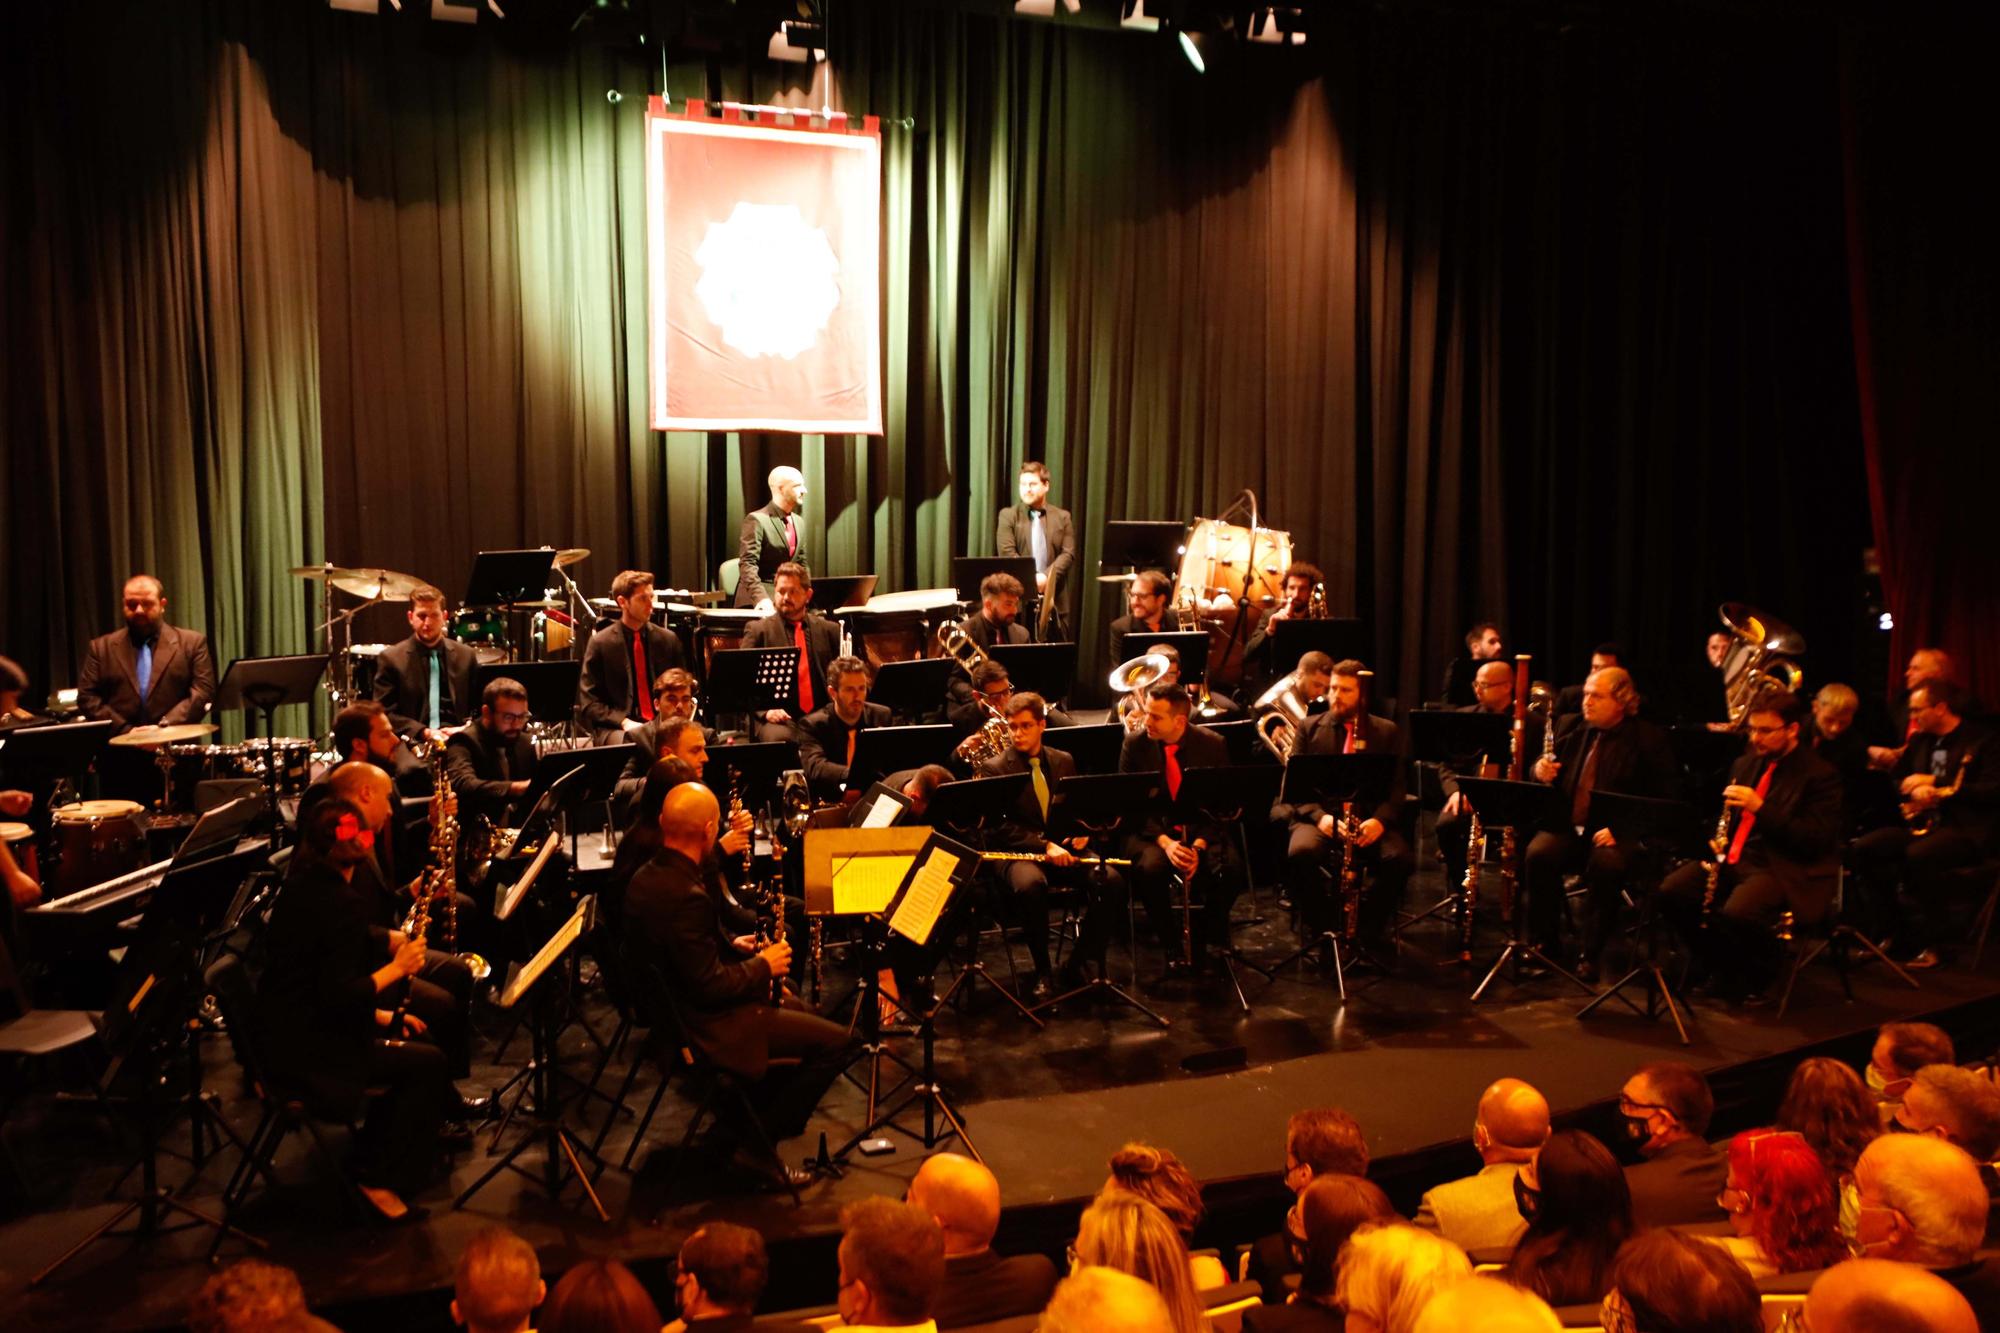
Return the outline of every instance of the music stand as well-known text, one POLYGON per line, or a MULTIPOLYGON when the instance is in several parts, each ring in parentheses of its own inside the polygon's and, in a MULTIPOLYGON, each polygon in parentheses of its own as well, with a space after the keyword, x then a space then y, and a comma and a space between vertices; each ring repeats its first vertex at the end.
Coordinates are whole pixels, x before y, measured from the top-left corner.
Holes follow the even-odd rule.
POLYGON ((878 579, 875 573, 855 575, 835 576, 815 576, 812 584, 813 604, 828 614, 840 609, 861 608, 873 595, 878 579))
POLYGON ((709 675, 704 684, 704 694, 717 714, 759 715, 771 709, 782 709, 795 716, 799 713, 797 684, 800 651, 795 644, 777 648, 740 648, 716 650, 709 658, 709 675))
POLYGON ((551 547, 523 550, 493 550, 477 552, 468 580, 467 591, 461 605, 465 607, 497 607, 517 602, 538 601, 544 598, 555 580, 555 561, 559 552, 551 547))
POLYGON ((848 767, 846 790, 855 791, 886 775, 935 763, 941 765, 948 762, 959 739, 957 729, 947 724, 862 728, 857 735, 854 760, 848 767))
POLYGON ((1105 522, 1100 550, 1100 582, 1123 582, 1130 578, 1132 572, 1155 569, 1165 572, 1175 569, 1188 526, 1180 521, 1126 520, 1105 522), (1120 573, 1107 573, 1108 570, 1124 570, 1120 573))
MULTIPOLYGON (((1400 756, 1379 752, 1324 755, 1295 753, 1284 767, 1281 802, 1294 807, 1302 805, 1338 806, 1357 800, 1361 791, 1387 789, 1400 756)), ((1300 947, 1272 966, 1273 973, 1317 950, 1332 962, 1339 999, 1346 1002, 1345 972, 1350 966, 1369 965, 1384 973, 1387 969, 1364 950, 1358 938, 1343 939, 1343 933, 1330 928, 1321 930, 1315 938, 1303 939, 1300 947)), ((1342 899, 1335 904, 1345 922, 1351 906, 1342 899)), ((1338 891, 1339 880, 1336 872, 1333 884, 1338 891)), ((1358 915, 1358 903, 1350 909, 1358 915)))
POLYGON ((942 707, 956 662, 950 657, 930 657, 884 663, 877 667, 869 688, 868 699, 889 708, 899 718, 914 720, 934 714, 942 707))
POLYGON ((0 771, 10 783, 31 788, 42 774, 57 773, 79 784, 122 723, 116 720, 66 723, 0 730, 0 771))
POLYGON ((1076 762, 1080 774, 1116 774, 1126 733, 1121 723, 1110 723, 1047 729, 1043 735, 1046 747, 1070 753, 1076 762))
MULTIPOLYGON (((1587 828, 1608 827, 1621 844, 1632 846, 1648 841, 1663 843, 1674 850, 1700 856, 1699 847, 1712 859, 1716 853, 1704 846, 1700 816, 1689 803, 1593 790, 1589 802, 1587 828)), ((1614 996, 1638 1014, 1655 1021, 1663 1007, 1671 1018, 1684 1045, 1691 1044, 1681 1008, 1659 963, 1658 924, 1655 918, 1656 895, 1648 895, 1637 929, 1644 935, 1643 951, 1638 964, 1587 1003, 1575 1016, 1583 1019, 1614 996), (1646 984, 1646 1003, 1643 1009, 1623 993, 1623 987, 1642 978, 1646 984)))
MULTIPOLYGON (((636 744, 627 744, 549 751, 538 756, 523 802, 531 812, 558 783, 581 771, 574 787, 566 787, 561 804, 570 807, 580 802, 608 800, 626 764, 637 751, 636 744)), ((523 829, 530 821, 524 818, 523 829)))
POLYGON ((1228 746, 1231 765, 1247 767, 1271 767, 1280 761, 1260 740, 1257 731, 1257 719, 1253 717, 1224 722, 1205 722, 1201 724, 1204 728, 1224 738, 1228 746))
POLYGON ((718 745, 710 748, 702 780, 726 800, 729 768, 735 770, 739 796, 746 808, 754 810, 776 799, 785 771, 801 768, 798 742, 789 741, 759 742, 718 745))
POLYGON ((560 720, 567 725, 575 719, 582 662, 574 659, 534 662, 524 661, 476 664, 474 668, 471 685, 473 708, 481 706, 484 690, 495 679, 506 678, 515 680, 527 690, 531 716, 548 721, 560 720))
POLYGON ((1064 698, 1071 691, 1077 675, 1078 645, 1070 640, 1047 643, 998 645, 987 650, 987 656, 1006 667, 1014 692, 1032 691, 1051 702, 1064 698))
MULTIPOLYGON (((1512 828, 1527 835, 1560 817, 1558 789, 1541 783, 1460 777, 1457 782, 1467 802, 1480 813, 1483 824, 1490 829, 1512 828)), ((1500 953, 1471 994, 1471 1001, 1477 1003, 1508 962, 1517 964, 1513 983, 1520 986, 1519 964, 1533 962, 1565 978, 1587 994, 1596 996, 1595 988, 1553 960, 1528 938, 1528 914, 1524 903, 1517 907, 1513 931, 1500 953)), ((1523 895, 1528 891, 1524 866, 1516 872, 1523 895)), ((1520 840, 1521 853, 1525 855, 1525 840, 1520 840)))
POLYGON ((283 824, 278 807, 277 748, 269 743, 274 736, 274 716, 276 708, 290 704, 311 704, 330 661, 322 653, 240 659, 233 661, 217 687, 215 707, 218 712, 235 706, 262 713, 266 771, 264 777, 268 798, 268 809, 274 824, 274 838, 282 834, 283 824))
POLYGON ((1205 630, 1163 632, 1158 633, 1138 632, 1121 636, 1119 662, 1125 662, 1145 654, 1155 645, 1164 644, 1172 646, 1179 655, 1179 681, 1185 686, 1194 686, 1204 677, 1209 649, 1209 635, 1205 630))
POLYGON ((1036 569, 1033 557, 985 557, 957 556, 952 561, 952 582, 962 601, 977 604, 980 600, 980 585, 987 576, 997 573, 1010 574, 1022 585, 1024 598, 1034 596, 1036 587, 1036 569))
MULTIPOLYGON (((1166 783, 1163 773, 1116 773, 1101 775, 1080 775, 1060 779, 1052 790, 1047 822, 1049 840, 1056 843, 1072 836, 1110 833, 1127 819, 1162 807, 1166 783)), ((1040 1003, 1034 1010, 1052 1009, 1071 998, 1087 994, 1120 1002, 1145 1014, 1163 1028, 1171 1027, 1171 1021, 1108 979, 1108 960, 1099 960, 1099 974, 1086 979, 1084 984, 1040 1003)), ((1110 868, 1101 862, 1091 872, 1100 876, 1110 868)), ((1136 985, 1136 958, 1133 977, 1136 985)))
MULTIPOLYGON (((991 825, 1004 821, 1018 806, 1031 781, 1026 772, 942 783, 932 794, 925 815, 933 826, 951 831, 968 840, 991 825)), ((1015 993, 995 980, 978 954, 978 930, 971 930, 969 956, 948 992, 956 995, 969 972, 975 981, 984 981, 1039 1031, 1045 1024, 1015 993)))
MULTIPOLYGON (((1187 768, 1169 810, 1169 819, 1186 826, 1203 821, 1228 825, 1236 837, 1247 875, 1250 864, 1247 843, 1241 824, 1242 815, 1249 810, 1267 811, 1277 802, 1284 770, 1274 765, 1187 768)), ((1261 974, 1267 982, 1273 979, 1274 971, 1247 959, 1227 936, 1218 955, 1244 1014, 1252 1012, 1236 968, 1241 965, 1261 974)), ((1183 931, 1192 932, 1191 882, 1183 881, 1183 931)))
POLYGON ((1272 645, 1270 661, 1277 675, 1282 676, 1295 669, 1299 659, 1310 651, 1324 652, 1336 662, 1349 659, 1373 661, 1372 633, 1368 622, 1358 619, 1342 618, 1310 619, 1289 617, 1271 624, 1270 634, 1272 645))
MULTIPOLYGON (((1470 767, 1476 777, 1481 758, 1499 754, 1502 769, 1511 747, 1512 713, 1461 712, 1455 709, 1420 708, 1408 713, 1411 742, 1411 757, 1419 763, 1454 769, 1470 767)), ((1464 897, 1460 886, 1447 884, 1444 896, 1421 912, 1401 914, 1398 930, 1439 914, 1456 902, 1461 909, 1461 940, 1470 940, 1463 921, 1464 897)), ((1457 961, 1470 963, 1468 954, 1457 961)))

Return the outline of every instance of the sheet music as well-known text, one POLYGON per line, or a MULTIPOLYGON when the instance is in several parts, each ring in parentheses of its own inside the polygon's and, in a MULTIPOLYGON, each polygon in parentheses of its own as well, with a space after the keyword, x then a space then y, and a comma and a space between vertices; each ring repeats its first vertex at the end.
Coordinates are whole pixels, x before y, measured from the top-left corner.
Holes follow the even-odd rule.
POLYGON ((500 1007, 512 1008, 540 978, 580 937, 593 900, 586 897, 572 915, 541 948, 528 963, 519 969, 499 1000, 500 1007))
POLYGON ((914 854, 890 854, 875 853, 850 855, 837 861, 832 868, 831 882, 834 914, 878 914, 887 909, 915 859, 914 854))
POLYGON ((902 804, 889 795, 885 794, 878 797, 858 827, 866 829, 879 829, 893 826, 903 810, 902 804))
POLYGON ((953 853, 935 847, 918 868, 906 895, 889 923, 890 929, 920 945, 927 943, 953 890, 953 875, 959 864, 959 858, 953 853))
POLYGON ((497 919, 507 920, 518 907, 533 885, 555 850, 560 840, 552 828, 544 837, 544 842, 537 855, 529 867, 501 899, 496 900, 494 910, 497 919))

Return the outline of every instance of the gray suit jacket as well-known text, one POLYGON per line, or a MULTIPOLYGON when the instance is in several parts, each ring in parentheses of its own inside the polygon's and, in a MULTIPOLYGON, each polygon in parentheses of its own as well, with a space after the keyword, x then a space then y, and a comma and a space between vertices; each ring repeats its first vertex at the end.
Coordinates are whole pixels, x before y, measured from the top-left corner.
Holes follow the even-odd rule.
POLYGON ((1513 1189, 1520 1164, 1500 1163, 1487 1165, 1477 1174, 1439 1185, 1424 1194, 1414 1222, 1467 1250, 1504 1248, 1515 1243, 1527 1225, 1517 1209, 1513 1189))
MULTIPOLYGON (((1054 611, 1064 625, 1073 623, 1074 579, 1070 576, 1077 557, 1077 538, 1073 518, 1069 511, 1045 504, 1044 528, 1050 551, 1047 588, 1054 601, 1054 611)), ((1017 503, 999 512, 996 522, 996 553, 1003 557, 1028 557, 1033 555, 1033 519, 1026 505, 1017 503)))
POLYGON ((148 692, 142 701, 137 682, 137 652, 128 631, 122 628, 92 640, 78 684, 79 709, 91 720, 119 720, 125 729, 144 724, 174 725, 202 720, 214 699, 217 681, 205 636, 170 624, 162 625, 155 643, 148 692))

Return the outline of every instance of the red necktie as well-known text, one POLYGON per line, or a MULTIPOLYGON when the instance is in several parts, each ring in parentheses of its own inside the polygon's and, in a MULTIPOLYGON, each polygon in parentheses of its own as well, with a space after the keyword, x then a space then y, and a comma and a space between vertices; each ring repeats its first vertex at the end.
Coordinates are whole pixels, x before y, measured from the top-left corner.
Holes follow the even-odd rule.
POLYGON ((1342 750, 1342 754, 1352 754, 1354 750, 1354 745, 1356 722, 1350 719, 1346 725, 1346 735, 1342 750))
POLYGON ((642 630, 632 634, 633 654, 634 692, 637 703, 637 710, 642 720, 651 721, 655 715, 651 693, 650 682, 647 678, 647 664, 642 630))
POLYGON ((787 515, 785 521, 787 545, 789 555, 795 556, 798 548, 798 540, 796 528, 792 516, 787 515))
POLYGON ((1177 799, 1182 777, 1182 769, 1177 757, 1178 743, 1168 743, 1163 746, 1165 776, 1170 798, 1177 799))
POLYGON ((812 687, 809 652, 802 620, 794 624, 794 644, 799 650, 799 667, 798 690, 801 713, 808 713, 814 711, 814 699, 812 687))
MULTIPOLYGON (((1745 812, 1740 819, 1726 856, 1727 864, 1737 864, 1757 815, 1752 812, 1745 812)), ((1761 802, 1767 792, 1776 766, 1776 761, 1767 763, 1754 791, 1761 802)))

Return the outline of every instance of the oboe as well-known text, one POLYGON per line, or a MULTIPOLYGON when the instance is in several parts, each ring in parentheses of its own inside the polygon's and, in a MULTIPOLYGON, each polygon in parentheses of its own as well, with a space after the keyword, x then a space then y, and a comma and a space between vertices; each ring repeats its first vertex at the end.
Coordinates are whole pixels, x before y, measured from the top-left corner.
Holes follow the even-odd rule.
POLYGON ((1733 836, 1733 812, 1725 801, 1709 844, 1714 857, 1705 862, 1704 889, 1701 906, 1701 927, 1705 930, 1709 927, 1719 886, 1719 872, 1733 836))
MULTIPOLYGON (((756 949, 760 951, 775 942, 777 928, 773 918, 771 898, 768 887, 754 880, 754 830, 746 834, 746 842, 741 855, 744 891, 750 901, 755 920, 753 939, 756 949)), ((746 810, 741 798, 739 777, 736 768, 727 769, 731 831, 740 831, 738 826, 743 823, 746 810)), ((774 1006, 782 1003, 783 980, 773 977, 769 1002, 774 1006)))
MULTIPOLYGON (((1360 833, 1360 822, 1354 819, 1352 801, 1344 804, 1335 829, 1344 844, 1340 879, 1343 904, 1343 941, 1351 946, 1360 938, 1360 896, 1358 886, 1359 873, 1354 858, 1356 843, 1360 833)), ((1360 738, 1357 732, 1355 749, 1361 749, 1360 738)))
POLYGON ((1484 828, 1478 811, 1473 809, 1469 823, 1466 848, 1467 864, 1462 886, 1461 913, 1461 962, 1470 964, 1472 957, 1474 925, 1485 840, 1484 828))

